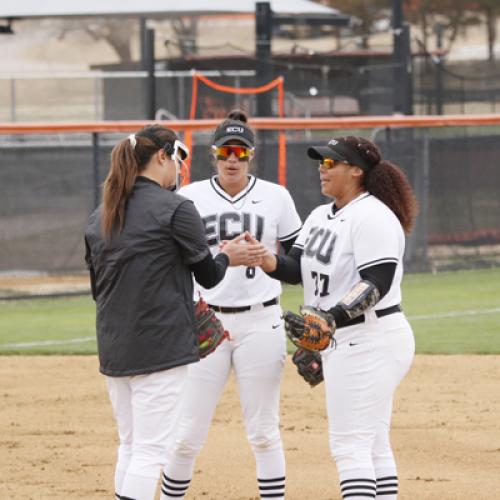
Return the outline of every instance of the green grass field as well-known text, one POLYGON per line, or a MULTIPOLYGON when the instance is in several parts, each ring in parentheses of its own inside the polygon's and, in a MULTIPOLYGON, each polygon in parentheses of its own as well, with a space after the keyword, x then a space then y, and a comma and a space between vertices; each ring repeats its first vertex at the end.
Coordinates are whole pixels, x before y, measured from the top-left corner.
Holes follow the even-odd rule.
MULTIPOLYGON (((461 353, 500 354, 500 267, 486 270, 460 271, 447 273, 406 275, 403 284, 403 307, 415 332, 417 353, 456 354, 461 353)), ((96 350, 94 321, 95 317, 95 307, 90 297, 9 301, 0 302, 0 354, 94 354, 96 350)), ((283 309, 297 310, 302 301, 302 288, 298 286, 286 286, 282 299, 283 309)))

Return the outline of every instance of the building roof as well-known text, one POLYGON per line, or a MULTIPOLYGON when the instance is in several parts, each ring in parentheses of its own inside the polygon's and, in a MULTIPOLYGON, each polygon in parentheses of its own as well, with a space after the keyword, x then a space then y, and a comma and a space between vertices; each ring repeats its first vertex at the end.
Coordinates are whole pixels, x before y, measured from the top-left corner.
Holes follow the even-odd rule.
MULTIPOLYGON (((0 4, 0 18, 78 17, 112 15, 151 17, 224 14, 233 13, 255 13, 256 0, 183 0, 182 2, 151 0, 89 0, 83 1, 53 0, 22 0, 3 0, 0 4)), ((272 11, 278 14, 297 15, 340 16, 345 17, 339 10, 326 7, 308 0, 269 0, 272 11)))

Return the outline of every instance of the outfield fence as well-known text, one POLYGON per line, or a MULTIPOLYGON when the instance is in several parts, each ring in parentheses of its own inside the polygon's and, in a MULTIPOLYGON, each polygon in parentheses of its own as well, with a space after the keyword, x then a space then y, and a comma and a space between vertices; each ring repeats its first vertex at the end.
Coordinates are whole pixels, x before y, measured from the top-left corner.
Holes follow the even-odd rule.
MULTIPOLYGON (((297 119, 257 118, 249 121, 258 134, 258 148, 254 167, 259 177, 278 182, 278 131, 284 131, 286 138, 286 163, 280 179, 289 189, 303 218, 317 205, 328 201, 320 193, 316 164, 307 158, 305 152, 309 145, 323 143, 335 135, 361 135, 374 139, 383 151, 385 158, 400 165, 408 176, 418 198, 420 211, 415 230, 407 239, 406 268, 410 271, 435 271, 500 265, 500 114, 459 116, 380 116, 345 118, 297 119)), ((118 140, 147 123, 143 121, 47 123, 0 123, 0 290, 13 290, 16 280, 37 275, 75 274, 84 273, 82 236, 88 216, 100 201, 100 187, 109 167, 109 153, 118 140), (8 285, 2 285, 2 279, 7 279, 8 285)), ((183 135, 190 131, 193 137, 191 175, 193 181, 208 177, 213 171, 209 154, 211 132, 219 120, 161 121, 183 135)), ((38 293, 43 294, 52 288, 38 287, 38 293)))

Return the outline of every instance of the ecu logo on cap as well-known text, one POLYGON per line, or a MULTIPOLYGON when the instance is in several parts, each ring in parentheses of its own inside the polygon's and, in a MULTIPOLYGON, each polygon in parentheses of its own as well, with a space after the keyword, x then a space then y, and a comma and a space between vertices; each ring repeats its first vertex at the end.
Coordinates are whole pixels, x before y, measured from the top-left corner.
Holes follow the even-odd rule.
POLYGON ((226 132, 229 133, 244 133, 244 128, 242 127, 234 126, 230 126, 226 128, 226 132))
POLYGON ((338 144, 339 142, 335 139, 333 139, 329 141, 328 145, 334 146, 338 144))

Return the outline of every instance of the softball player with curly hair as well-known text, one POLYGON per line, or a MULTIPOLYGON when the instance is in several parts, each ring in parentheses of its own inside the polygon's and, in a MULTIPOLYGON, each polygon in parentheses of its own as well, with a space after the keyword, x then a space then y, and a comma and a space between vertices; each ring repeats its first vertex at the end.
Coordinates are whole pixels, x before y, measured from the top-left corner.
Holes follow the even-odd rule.
MULTIPOLYGON (((285 486, 285 461, 279 426, 280 382, 286 354, 286 344, 279 302, 281 283, 267 276, 260 268, 250 267, 230 268, 221 283, 209 291, 198 283, 196 288, 214 310, 232 336, 211 355, 195 365, 190 366, 188 384, 183 401, 183 409, 174 447, 163 476, 162 499, 183 498, 192 477, 195 460, 206 438, 217 403, 232 369, 237 379, 247 436, 255 457, 260 498, 284 498, 285 486)), ((212 148, 217 174, 209 179, 183 187, 179 192, 193 201, 202 217, 211 251, 215 256, 220 251, 219 245, 222 240, 231 240, 247 230, 266 248, 275 252, 278 241, 288 251, 301 229, 301 222, 289 193, 284 187, 256 178, 249 171, 255 148, 254 134, 242 112, 234 111, 215 129, 212 148)))
MULTIPOLYGON (((414 340, 412 331, 400 306, 405 241, 404 232, 410 232, 417 210, 415 197, 403 172, 395 165, 382 159, 379 148, 370 141, 360 137, 350 136, 332 139, 327 145, 308 148, 308 157, 318 161, 322 194, 335 200, 331 203, 318 207, 309 215, 299 236, 287 256, 266 255, 261 266, 270 276, 292 283, 302 282, 304 287, 304 304, 320 310, 336 328, 335 342, 321 352, 329 425, 330 450, 336 462, 343 499, 353 500, 396 500, 398 491, 398 475, 389 437, 393 395, 398 385, 411 366, 414 354, 414 340)), ((302 316, 296 315, 294 322, 306 324, 302 316)))
POLYGON ((189 152, 172 131, 158 124, 143 129, 123 140, 113 148, 110 170, 103 187, 103 203, 91 216, 85 233, 86 259, 90 271, 92 290, 97 309, 96 326, 100 370, 106 377, 109 395, 117 422, 120 442, 115 473, 115 494, 117 499, 153 500, 157 486, 187 375, 187 365, 199 361, 199 350, 194 319, 192 274, 207 287, 213 287, 223 278, 228 265, 239 265, 243 260, 248 261, 253 245, 241 245, 237 238, 225 246, 222 253, 213 258, 206 241, 203 224, 192 202, 175 193, 181 162, 189 152))

